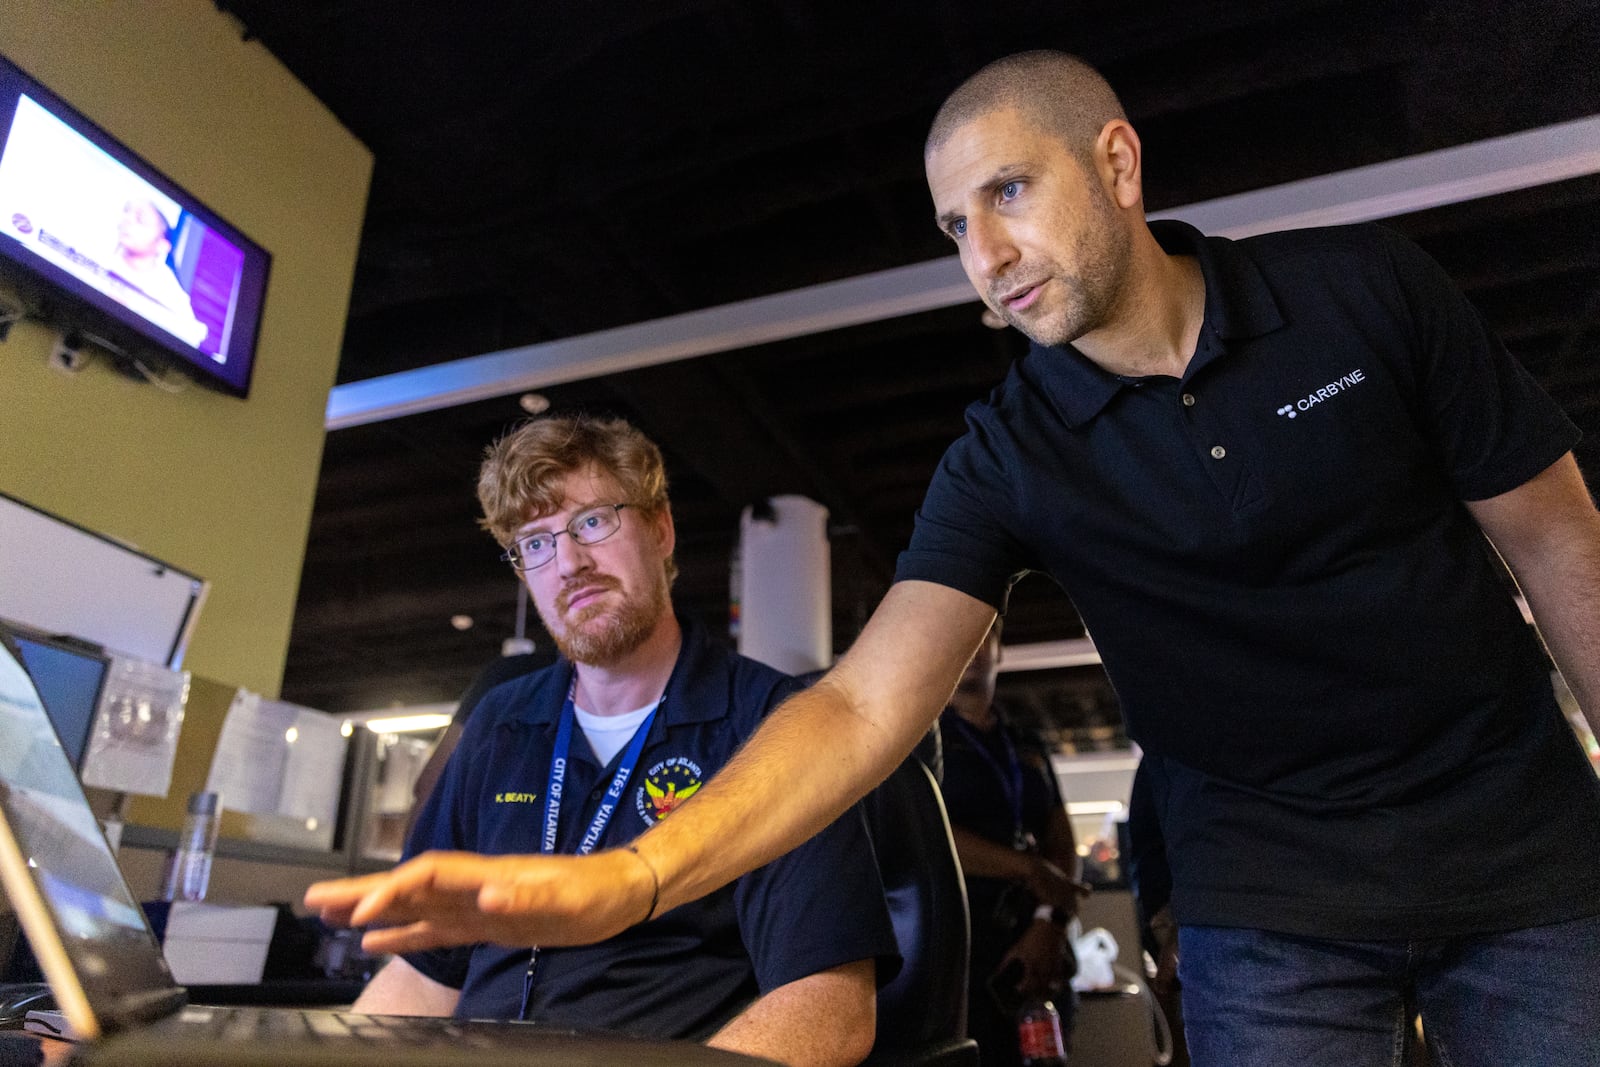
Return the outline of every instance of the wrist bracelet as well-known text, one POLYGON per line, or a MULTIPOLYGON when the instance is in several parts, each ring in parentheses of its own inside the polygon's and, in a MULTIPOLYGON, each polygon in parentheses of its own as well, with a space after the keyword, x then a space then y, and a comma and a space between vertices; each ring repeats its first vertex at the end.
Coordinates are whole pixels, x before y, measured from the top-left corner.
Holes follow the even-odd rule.
POLYGON ((644 864, 652 879, 652 896, 647 914, 642 921, 647 922, 654 918, 660 897, 660 882, 658 874, 653 866, 639 851, 633 844, 629 843, 623 846, 623 850, 632 853, 644 864))

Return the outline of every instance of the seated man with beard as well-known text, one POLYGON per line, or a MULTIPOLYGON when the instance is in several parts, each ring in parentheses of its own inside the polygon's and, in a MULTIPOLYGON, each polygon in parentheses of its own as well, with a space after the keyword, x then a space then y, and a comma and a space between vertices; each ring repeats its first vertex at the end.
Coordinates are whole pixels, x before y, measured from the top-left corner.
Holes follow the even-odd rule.
MULTIPOLYGON (((490 448, 478 481, 485 526, 502 543, 562 656, 554 665, 496 686, 483 699, 416 821, 405 855, 449 849, 501 856, 621 849, 695 793, 732 755, 772 706, 799 688, 788 676, 713 645, 702 631, 675 616, 669 599, 675 535, 660 452, 640 431, 619 420, 562 417, 529 421, 490 448)), ((801 847, 703 899, 658 914, 655 906, 634 926, 600 945, 541 949, 484 943, 404 954, 381 969, 355 1005, 362 1012, 535 1020, 559 1026, 707 1040, 712 1045, 798 1064, 849 1064, 864 1058, 873 1043, 878 959, 897 967, 897 949, 863 820, 854 809, 801 847)), ((642 878, 655 875, 635 852, 642 878)))

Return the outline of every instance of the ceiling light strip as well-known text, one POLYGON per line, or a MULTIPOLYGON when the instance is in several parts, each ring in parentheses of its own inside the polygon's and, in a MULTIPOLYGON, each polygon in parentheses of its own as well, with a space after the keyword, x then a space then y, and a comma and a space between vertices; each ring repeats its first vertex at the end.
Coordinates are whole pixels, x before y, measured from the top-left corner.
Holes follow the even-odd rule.
POLYGON ((333 430, 717 352, 732 350, 976 300, 957 260, 951 257, 564 339, 525 346, 335 386, 330 392, 325 428, 333 430))
POLYGON ((1600 172, 1600 115, 1248 192, 1155 214, 1151 218, 1180 218, 1213 235, 1237 238, 1278 230, 1336 225, 1394 217, 1441 206, 1557 182, 1600 172))
MULTIPOLYGON (((721 351, 731 350, 976 301, 954 256, 556 341, 539 343, 335 386, 330 392, 325 424, 329 431, 721 351)), ((1154 213, 1151 218, 1181 218, 1212 234, 1237 237, 1279 229, 1341 224, 1394 216, 1600 172, 1600 115, 1154 213)))

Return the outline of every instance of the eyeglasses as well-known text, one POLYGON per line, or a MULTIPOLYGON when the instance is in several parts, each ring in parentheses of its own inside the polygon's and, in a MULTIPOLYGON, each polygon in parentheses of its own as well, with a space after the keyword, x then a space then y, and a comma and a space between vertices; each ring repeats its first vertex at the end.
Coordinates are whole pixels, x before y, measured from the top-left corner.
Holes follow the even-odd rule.
MULTIPOLYGON (((573 540, 582 545, 593 545, 608 539, 621 528, 620 510, 630 505, 624 503, 597 506, 581 512, 567 523, 565 531, 573 540)), ((554 559, 556 552, 556 541, 561 532, 536 531, 519 538, 499 557, 521 573, 542 567, 554 559)))

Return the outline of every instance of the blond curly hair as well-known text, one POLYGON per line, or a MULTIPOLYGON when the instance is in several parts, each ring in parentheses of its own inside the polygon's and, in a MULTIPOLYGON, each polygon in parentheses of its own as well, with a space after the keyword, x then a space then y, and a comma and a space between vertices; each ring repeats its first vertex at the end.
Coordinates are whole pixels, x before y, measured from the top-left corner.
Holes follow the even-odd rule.
MULTIPOLYGON (((592 465, 617 480, 625 499, 621 501, 651 519, 670 509, 667 479, 660 449, 634 426, 620 418, 602 418, 586 415, 568 415, 529 419, 488 447, 480 470, 477 491, 483 514, 480 524, 504 547, 510 547, 519 529, 534 516, 554 513, 563 503, 561 482, 567 475, 592 465)), ((670 557, 666 562, 668 583, 676 577, 677 566, 670 557)))

